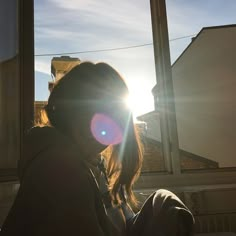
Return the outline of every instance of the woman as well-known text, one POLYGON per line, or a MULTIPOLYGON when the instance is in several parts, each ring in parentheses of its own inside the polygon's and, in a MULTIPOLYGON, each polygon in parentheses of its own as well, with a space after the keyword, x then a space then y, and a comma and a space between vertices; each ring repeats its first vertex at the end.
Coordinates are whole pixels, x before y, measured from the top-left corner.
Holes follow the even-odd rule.
MULTIPOLYGON (((119 74, 110 65, 103 63, 94 64, 87 61, 75 67, 58 82, 51 93, 45 110, 43 127, 36 127, 31 129, 27 136, 28 141, 25 150, 24 156, 19 165, 20 188, 12 208, 2 228, 2 235, 99 235, 156 235, 162 231, 159 223, 171 206, 177 206, 187 212, 188 219, 191 214, 183 204, 169 192, 157 192, 148 199, 139 213, 135 215, 130 206, 136 206, 136 200, 132 191, 132 187, 140 172, 142 161, 142 153, 139 140, 134 126, 131 112, 125 105, 124 101, 128 94, 127 86, 119 74), (168 210, 163 212, 161 205, 167 205, 168 210)), ((165 221, 160 224, 165 226, 165 221)))

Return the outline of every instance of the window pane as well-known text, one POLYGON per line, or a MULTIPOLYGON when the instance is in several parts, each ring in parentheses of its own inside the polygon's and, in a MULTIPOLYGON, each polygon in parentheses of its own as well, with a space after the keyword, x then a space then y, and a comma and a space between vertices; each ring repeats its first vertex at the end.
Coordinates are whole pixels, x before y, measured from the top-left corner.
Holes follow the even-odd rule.
POLYGON ((39 121, 39 110, 44 106, 49 94, 49 82, 53 82, 54 77, 51 77, 51 60, 64 61, 60 68, 59 64, 52 70, 57 73, 56 80, 65 72, 66 60, 72 60, 78 58, 82 61, 91 61, 96 62, 103 61, 107 62, 116 68, 125 79, 130 90, 131 100, 130 102, 133 110, 134 115, 139 121, 143 121, 147 123, 146 129, 143 123, 138 125, 142 126, 143 133, 142 138, 145 148, 144 166, 142 171, 166 171, 165 162, 162 155, 161 146, 161 138, 160 129, 158 121, 158 115, 154 110, 154 101, 152 93, 152 89, 156 83, 152 39, 152 31, 150 9, 149 1, 144 0, 138 1, 134 0, 126 1, 113 1, 109 0, 103 1, 94 0, 82 1, 71 1, 69 5, 66 0, 53 0, 49 1, 35 1, 35 63, 36 91, 35 95, 36 105, 36 121, 39 121))
POLYGON ((11 1, 7 2, 0 2, 0 22, 5 22, 4 24, 0 24, 1 35, 0 36, 0 102, 0 167, 0 175, 9 175, 16 174, 16 172, 11 173, 10 169, 16 169, 17 163, 19 157, 20 143, 19 136, 20 138, 20 114, 19 109, 20 105, 19 100, 20 95, 19 87, 20 89, 19 74, 19 62, 17 54, 18 50, 17 31, 17 5, 16 1, 11 1))
POLYGON ((236 82, 235 77, 236 71, 234 63, 236 47, 235 43, 236 33, 235 18, 236 1, 231 0, 227 1, 219 0, 198 0, 200 1, 166 0, 167 8, 171 54, 172 62, 172 73, 176 103, 176 111, 179 141, 180 147, 182 151, 181 164, 182 169, 201 169, 231 167, 236 167, 235 151, 234 149, 236 142, 236 128, 235 124, 236 116, 236 82))

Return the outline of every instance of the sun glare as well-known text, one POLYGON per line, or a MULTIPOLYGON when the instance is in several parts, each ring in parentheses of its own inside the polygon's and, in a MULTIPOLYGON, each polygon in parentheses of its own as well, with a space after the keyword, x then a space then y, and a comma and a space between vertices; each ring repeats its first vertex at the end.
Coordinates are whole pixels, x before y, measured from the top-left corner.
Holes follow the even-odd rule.
POLYGON ((152 110, 153 110, 153 101, 152 96, 144 93, 139 93, 138 91, 136 92, 130 92, 130 95, 125 99, 126 104, 132 112, 135 117, 146 113, 152 110))

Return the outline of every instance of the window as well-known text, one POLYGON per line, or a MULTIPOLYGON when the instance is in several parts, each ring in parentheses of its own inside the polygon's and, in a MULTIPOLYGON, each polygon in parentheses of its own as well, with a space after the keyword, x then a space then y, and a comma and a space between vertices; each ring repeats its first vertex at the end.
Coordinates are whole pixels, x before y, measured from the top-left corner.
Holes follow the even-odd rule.
MULTIPOLYGON (((35 1, 35 91, 36 122, 39 120, 40 110, 45 104, 49 94, 49 85, 55 80, 59 79, 75 63, 88 60, 95 62, 104 61, 109 63, 117 69, 125 79, 129 87, 131 96, 129 102, 133 109, 134 116, 137 117, 147 113, 153 112, 154 108, 153 96, 151 91, 156 83, 152 41, 152 31, 150 13, 150 4, 146 1, 87 1, 82 3, 82 1, 73 1, 70 6, 66 1, 53 0, 55 1, 35 1)), ((161 147, 160 142, 149 137, 145 137, 145 144, 147 149, 144 167, 144 171, 165 171, 165 164, 162 156, 160 154, 158 158, 152 158, 161 152, 161 147), (151 163, 146 159, 151 159, 151 163)))
MULTIPOLYGON (((157 180, 170 184, 190 184, 213 183, 217 175, 220 182, 227 182, 229 177, 235 178, 232 168, 235 167, 233 148, 235 140, 235 131, 234 126, 235 110, 234 106, 235 96, 233 92, 235 85, 233 63, 226 63, 234 60, 233 54, 226 60, 222 59, 222 53, 233 52, 234 26, 226 27, 221 25, 233 24, 233 11, 234 1, 225 2, 220 0, 214 5, 214 12, 210 12, 210 1, 199 1, 195 3, 184 1, 165 0, 168 20, 170 52, 174 95, 175 99, 176 117, 179 147, 179 160, 171 155, 163 158, 163 143, 165 138, 161 137, 160 112, 160 101, 156 96, 156 111, 154 107, 154 96, 160 93, 160 85, 156 81, 155 66, 153 50, 152 27, 150 9, 150 4, 146 1, 88 1, 84 2, 74 1, 69 4, 62 0, 53 0, 49 1, 35 1, 35 100, 39 107, 44 105, 48 97, 52 83, 66 71, 67 61, 106 61, 115 67, 126 79, 132 97, 131 102, 135 104, 134 114, 138 121, 142 121, 143 137, 146 150, 142 177, 140 181, 140 186, 154 185, 157 180), (221 15, 220 10, 225 3, 224 11, 221 15), (51 70, 52 59, 54 63, 53 70, 51 70), (227 15, 227 19, 223 20, 223 15, 227 15), (59 61, 64 61, 59 67, 59 61), (223 40, 229 40, 226 44, 223 40), (206 17, 209 13, 211 17, 206 17)), ((175 143, 165 143, 171 149, 175 143)))
POLYGON ((235 124, 236 112, 235 108, 236 104, 235 89, 236 89, 235 68, 233 62, 236 49, 234 41, 236 34, 236 28, 234 24, 234 11, 232 11, 236 6, 234 1, 225 2, 220 0, 214 2, 214 4, 210 1, 199 1, 195 2, 166 0, 167 6, 169 33, 172 40, 171 44, 172 74, 174 91, 179 143, 180 148, 186 152, 190 153, 189 157, 197 164, 192 166, 183 159, 181 165, 182 170, 195 169, 214 169, 232 167, 236 167, 236 163, 234 147, 236 142, 236 133, 235 124), (182 37, 182 40, 176 40, 182 37))
MULTIPOLYGON (((169 186, 176 187, 185 186, 187 191, 199 190, 199 186, 209 186, 235 183, 235 161, 233 148, 235 143, 235 95, 233 91, 235 90, 235 69, 232 62, 234 59, 235 46, 233 42, 235 38, 235 25, 233 25, 233 16, 234 2, 230 1, 226 4, 222 1, 214 1, 214 6, 208 1, 189 2, 185 1, 176 1, 166 0, 169 33, 169 37, 173 85, 173 89, 175 97, 175 103, 178 138, 180 150, 180 162, 171 156, 172 168, 181 169, 180 173, 176 172, 167 175, 149 174, 142 175, 137 188, 152 188, 153 186, 164 187, 169 186)), ((160 128, 160 120, 159 125, 149 122, 149 135, 155 135, 154 129, 160 128)), ((158 83, 155 88, 155 92, 160 92, 160 86, 158 83)), ((154 139, 161 140, 161 137, 156 135, 154 139)), ((164 42, 156 41, 157 45, 164 42)), ((165 1, 155 1, 160 3, 165 1)), ((146 117, 148 121, 151 117, 146 117)))

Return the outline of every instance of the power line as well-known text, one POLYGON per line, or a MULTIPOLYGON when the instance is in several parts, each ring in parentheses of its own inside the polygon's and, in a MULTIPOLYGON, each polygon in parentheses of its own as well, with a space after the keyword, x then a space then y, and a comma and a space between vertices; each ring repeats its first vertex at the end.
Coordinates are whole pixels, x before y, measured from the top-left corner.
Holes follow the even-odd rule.
MULTIPOLYGON (((53 56, 68 55, 78 54, 91 53, 103 52, 112 51, 124 50, 129 49, 143 47, 153 45, 153 43, 145 43, 147 44, 143 44, 128 46, 122 47, 110 48, 106 49, 90 50, 83 51, 71 52, 53 53, 39 54, 35 54, 35 57, 53 56)), ((196 35, 187 35, 189 36, 185 36, 172 39, 169 40, 170 42, 186 38, 193 37, 196 35)))

